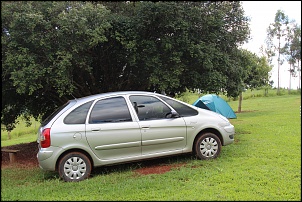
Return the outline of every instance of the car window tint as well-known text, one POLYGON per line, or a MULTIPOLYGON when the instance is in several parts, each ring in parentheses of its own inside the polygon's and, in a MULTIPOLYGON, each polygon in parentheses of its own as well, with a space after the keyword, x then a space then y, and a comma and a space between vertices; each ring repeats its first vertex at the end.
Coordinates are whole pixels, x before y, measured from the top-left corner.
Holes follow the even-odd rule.
POLYGON ((123 122, 132 121, 132 120, 128 107, 124 98, 122 97, 116 97, 114 98, 110 98, 98 101, 94 106, 90 115, 89 122, 91 124, 99 123, 114 122, 123 122))
POLYGON ((86 119, 87 115, 88 112, 92 103, 92 101, 89 102, 84 104, 78 107, 71 112, 65 117, 64 122, 66 124, 85 124, 86 119))
POLYGON ((154 97, 150 96, 130 96, 130 100, 134 108, 138 115, 139 120, 144 120, 161 119, 166 118, 166 115, 171 112, 171 109, 161 101, 158 99, 154 97))
POLYGON ((43 121, 41 124, 41 126, 44 126, 50 122, 56 115, 62 111, 66 111, 67 110, 71 107, 77 102, 73 100, 71 100, 67 102, 63 105, 58 108, 51 114, 45 119, 43 121))
POLYGON ((180 116, 185 117, 190 116, 194 116, 198 114, 198 112, 194 109, 188 106, 169 98, 163 96, 159 96, 159 97, 170 105, 180 116))

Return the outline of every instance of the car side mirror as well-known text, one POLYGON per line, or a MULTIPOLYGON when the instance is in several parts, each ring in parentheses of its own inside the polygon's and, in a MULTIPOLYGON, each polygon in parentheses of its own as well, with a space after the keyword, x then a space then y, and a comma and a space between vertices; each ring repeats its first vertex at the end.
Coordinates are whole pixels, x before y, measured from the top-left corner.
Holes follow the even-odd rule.
POLYGON ((138 108, 141 108, 146 106, 144 105, 138 105, 137 102, 133 102, 133 106, 137 114, 138 114, 138 108))
POLYGON ((179 118, 180 116, 176 111, 172 110, 172 111, 166 114, 166 118, 179 118))

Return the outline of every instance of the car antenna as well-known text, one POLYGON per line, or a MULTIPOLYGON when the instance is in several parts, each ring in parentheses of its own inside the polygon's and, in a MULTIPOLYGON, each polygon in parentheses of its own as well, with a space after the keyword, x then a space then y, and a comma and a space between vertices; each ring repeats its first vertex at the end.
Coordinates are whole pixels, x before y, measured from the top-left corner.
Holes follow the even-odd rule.
POLYGON ((71 96, 75 99, 77 99, 72 93, 71 96))

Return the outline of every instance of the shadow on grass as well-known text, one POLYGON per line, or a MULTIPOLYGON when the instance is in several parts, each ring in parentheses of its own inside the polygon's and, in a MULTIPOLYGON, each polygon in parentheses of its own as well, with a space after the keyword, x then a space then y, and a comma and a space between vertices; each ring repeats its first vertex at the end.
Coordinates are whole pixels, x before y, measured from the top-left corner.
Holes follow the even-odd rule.
POLYGON ((196 159, 196 157, 190 153, 186 154, 184 154, 165 157, 156 158, 152 159, 138 161, 119 164, 107 166, 103 166, 94 168, 91 174, 91 177, 101 175, 107 175, 113 173, 117 173, 130 171, 138 169, 151 167, 158 166, 163 166, 184 163, 186 163, 192 160, 196 159))
MULTIPOLYGON (((143 160, 132 162, 118 164, 105 166, 96 167, 92 169, 92 172, 89 178, 92 178, 101 175, 107 175, 117 173, 121 173, 129 171, 134 171, 138 169, 155 167, 166 166, 171 166, 171 167, 176 164, 184 164, 189 163, 193 161, 198 159, 191 153, 185 153, 187 154, 182 154, 164 157, 155 158, 151 159, 143 160)), ((58 172, 52 171, 44 171, 42 175, 43 175, 43 180, 61 180, 59 176, 58 172)))
MULTIPOLYGON (((143 160, 132 162, 118 164, 112 165, 104 166, 93 168, 92 172, 89 178, 93 178, 95 176, 103 175, 107 175, 115 173, 120 173, 134 170, 138 169, 151 167, 156 166, 162 166, 178 164, 190 162, 192 160, 196 160, 196 158, 193 154, 189 153, 185 154, 175 155, 172 156, 155 158, 153 159, 143 160)), ((43 171, 43 180, 61 180, 59 176, 58 172, 52 171, 43 171)))

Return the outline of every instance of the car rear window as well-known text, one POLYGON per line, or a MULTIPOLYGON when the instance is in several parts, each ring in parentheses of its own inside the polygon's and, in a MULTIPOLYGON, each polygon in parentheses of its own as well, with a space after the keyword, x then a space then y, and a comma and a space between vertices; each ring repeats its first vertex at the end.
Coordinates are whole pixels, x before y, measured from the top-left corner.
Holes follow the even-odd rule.
POLYGON ((56 115, 62 111, 62 112, 65 111, 74 105, 77 102, 74 100, 72 100, 65 103, 65 104, 59 107, 50 115, 45 119, 43 121, 41 124, 42 127, 48 124, 56 115))
POLYGON ((86 119, 87 115, 88 112, 93 101, 90 101, 78 107, 69 113, 64 119, 64 123, 67 124, 85 124, 86 119))

